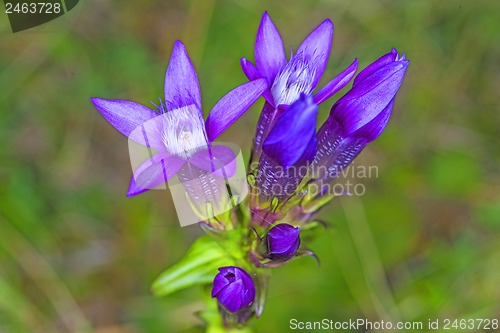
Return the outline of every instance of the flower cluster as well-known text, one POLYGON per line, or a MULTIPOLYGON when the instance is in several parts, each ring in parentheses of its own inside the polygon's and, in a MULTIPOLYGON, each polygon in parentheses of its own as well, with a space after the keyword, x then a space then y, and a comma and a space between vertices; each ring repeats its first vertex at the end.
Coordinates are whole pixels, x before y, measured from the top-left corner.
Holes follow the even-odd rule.
MULTIPOLYGON (((225 325, 242 325, 253 315, 260 316, 265 302, 267 270, 304 255, 315 255, 301 243, 301 232, 310 228, 321 207, 335 196, 328 191, 329 185, 367 145, 381 134, 390 119, 396 95, 404 78, 409 62, 394 49, 369 65, 357 74, 358 59, 315 93, 328 61, 333 37, 333 23, 327 19, 311 32, 287 60, 281 36, 268 14, 264 12, 257 34, 254 53, 255 65, 245 57, 240 60, 242 70, 250 81, 232 90, 213 107, 205 121, 201 109, 201 92, 196 72, 182 43, 175 42, 165 79, 164 98, 154 110, 130 101, 92 98, 93 105, 113 126, 130 139, 157 152, 134 171, 127 195, 133 196, 154 188, 176 176, 184 186, 186 196, 204 217, 201 225, 213 243, 193 246, 184 263, 165 272, 154 285, 156 294, 167 294, 179 286, 171 287, 174 277, 181 286, 213 280, 211 296, 216 299, 225 325), (256 128, 247 180, 250 189, 247 201, 230 209, 218 210, 216 216, 203 215, 200 211, 220 206, 228 179, 235 172, 235 152, 223 145, 214 145, 216 138, 238 119, 261 95, 265 100, 256 128), (318 107, 352 81, 352 88, 334 103, 326 121, 316 131, 318 107), (196 268, 188 283, 178 281, 180 276, 196 268), (206 259, 194 260, 195 253, 206 259)), ((227 199, 232 200, 236 194, 232 192, 227 199)))

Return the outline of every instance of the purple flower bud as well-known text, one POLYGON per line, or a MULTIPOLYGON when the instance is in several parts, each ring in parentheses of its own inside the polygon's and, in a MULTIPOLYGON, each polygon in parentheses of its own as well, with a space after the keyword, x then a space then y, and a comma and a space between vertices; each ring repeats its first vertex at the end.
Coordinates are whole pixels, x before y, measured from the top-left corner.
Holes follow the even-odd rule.
POLYGON ((221 267, 213 282, 212 289, 212 298, 216 297, 219 303, 230 312, 235 313, 244 308, 246 308, 252 305, 255 299, 256 291, 254 283, 251 277, 246 271, 238 267, 231 266, 227 267, 221 267))
POLYGON ((385 128, 391 114, 395 96, 404 78, 409 62, 405 58, 404 53, 400 58, 395 48, 391 52, 383 56, 374 62, 358 74, 354 81, 352 89, 336 102, 331 111, 330 117, 333 117, 340 126, 344 137, 362 138, 368 143, 377 138, 385 128))
POLYGON ((307 171, 307 165, 313 160, 316 153, 317 142, 316 135, 316 122, 318 107, 311 96, 301 94, 300 98, 281 114, 263 144, 263 152, 259 160, 257 176, 257 186, 259 190, 261 202, 266 202, 276 197, 282 202, 296 191, 297 187, 307 171))
POLYGON ((294 256, 300 244, 300 228, 287 224, 278 224, 269 230, 265 238, 265 243, 267 246, 267 254, 268 258, 274 261, 287 260, 294 256))
POLYGON ((395 98, 406 72, 409 62, 403 54, 400 58, 395 48, 389 53, 384 55, 360 72, 355 79, 351 90, 338 100, 333 106, 329 117, 317 133, 318 142, 316 156, 313 162, 315 178, 330 181, 338 175, 343 168, 347 167, 368 143, 376 139, 384 130, 390 118, 395 98))
POLYGON ((280 116, 263 145, 263 149, 265 153, 279 163, 285 170, 299 161, 310 161, 314 158, 316 147, 316 120, 318 111, 318 107, 314 102, 312 96, 301 94, 300 98, 287 110, 280 116))

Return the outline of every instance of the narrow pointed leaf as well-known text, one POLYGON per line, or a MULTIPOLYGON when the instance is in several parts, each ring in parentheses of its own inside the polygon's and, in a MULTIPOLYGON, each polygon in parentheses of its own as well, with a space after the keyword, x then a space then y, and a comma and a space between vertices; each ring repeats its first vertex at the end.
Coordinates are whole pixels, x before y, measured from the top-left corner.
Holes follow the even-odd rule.
POLYGON ((158 296, 165 296, 173 293, 177 291, 194 285, 211 283, 214 279, 218 272, 219 267, 235 265, 234 260, 211 238, 207 235, 199 238, 193 243, 188 252, 179 262, 162 273, 153 284, 152 289, 153 293, 158 296))

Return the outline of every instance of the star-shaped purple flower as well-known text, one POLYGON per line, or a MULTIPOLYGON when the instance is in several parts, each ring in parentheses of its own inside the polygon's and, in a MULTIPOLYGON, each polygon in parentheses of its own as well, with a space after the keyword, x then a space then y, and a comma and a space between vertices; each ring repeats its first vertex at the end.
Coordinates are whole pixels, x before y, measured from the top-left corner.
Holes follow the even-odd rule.
MULTIPOLYGON (((333 23, 328 19, 324 21, 307 36, 293 55, 293 52, 287 62, 282 37, 266 11, 263 16, 258 30, 254 49, 256 66, 245 58, 241 58, 241 65, 244 73, 251 80, 263 77, 267 79, 268 88, 263 94, 268 103, 275 107, 287 107, 297 100, 301 94, 311 95, 318 84, 327 64, 331 48, 333 33, 333 23)), ((326 100, 345 86, 353 77, 357 69, 357 58, 349 67, 328 83, 314 95, 314 101, 318 104, 326 100)))
POLYGON ((156 150, 156 154, 140 165, 134 172, 127 195, 133 196, 153 188, 165 182, 173 176, 188 162, 204 170, 211 171, 234 160, 234 155, 229 148, 222 146, 212 146, 213 141, 240 117, 259 97, 267 87, 264 79, 257 79, 237 87, 219 100, 209 113, 207 119, 203 121, 200 87, 196 72, 182 42, 176 40, 166 73, 164 90, 165 98, 156 111, 134 102, 123 100, 108 100, 97 98, 90 99, 99 112, 119 131, 133 141, 156 150))

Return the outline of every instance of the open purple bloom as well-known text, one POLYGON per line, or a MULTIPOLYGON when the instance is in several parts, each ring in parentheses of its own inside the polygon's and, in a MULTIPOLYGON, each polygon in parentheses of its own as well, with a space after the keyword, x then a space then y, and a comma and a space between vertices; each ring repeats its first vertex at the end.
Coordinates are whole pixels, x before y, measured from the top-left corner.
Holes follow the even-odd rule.
POLYGON ((331 110, 329 117, 318 132, 318 148, 316 157, 313 164, 328 167, 330 176, 327 178, 333 178, 356 157, 367 144, 377 138, 385 128, 389 120, 394 103, 395 97, 404 78, 409 62, 405 58, 404 54, 400 57, 394 48, 392 51, 378 59, 358 74, 354 81, 353 86, 348 92, 335 103, 331 110))
POLYGON ((282 223, 276 225, 269 230, 265 238, 265 242, 267 247, 267 257, 272 260, 275 261, 287 260, 294 256, 300 244, 300 228, 287 224, 282 223))
MULTIPOLYGON (((256 66, 245 58, 241 58, 241 65, 244 73, 251 80, 261 77, 267 78, 268 88, 263 95, 272 107, 289 106, 299 98, 301 93, 309 95, 315 90, 326 67, 331 48, 333 33, 333 24, 329 19, 325 20, 306 37, 297 50, 296 54, 291 54, 290 59, 287 61, 282 40, 278 30, 266 11, 263 16, 258 30, 254 49, 256 66)), ((327 99, 344 87, 353 77, 357 69, 357 58, 350 66, 324 86, 321 90, 314 95, 315 102, 319 104, 327 99)))
POLYGON ((233 313, 235 313, 242 309, 250 307, 255 300, 256 292, 255 286, 253 280, 247 272, 241 268, 232 266, 218 268, 219 272, 216 276, 213 282, 211 296, 216 297, 218 301, 224 308, 233 313))
POLYGON ((287 108, 300 98, 301 94, 312 95, 316 104, 321 103, 343 88, 355 75, 358 63, 357 59, 347 68, 318 91, 314 92, 321 78, 326 67, 331 49, 333 33, 333 23, 328 19, 324 21, 311 32, 302 42, 295 53, 287 60, 282 39, 278 30, 272 21, 267 12, 264 12, 257 33, 254 49, 255 65, 243 57, 240 62, 244 73, 251 80, 263 77, 267 80, 268 88, 262 93, 266 101, 258 121, 254 140, 253 157, 257 159, 262 154, 262 146, 264 141, 276 122, 287 108))
POLYGON ((231 161, 234 156, 229 149, 222 146, 211 146, 215 139, 240 117, 259 97, 266 88, 265 79, 258 79, 239 86, 226 95, 213 107, 205 121, 203 119, 200 88, 196 72, 182 42, 176 40, 166 73, 164 90, 165 100, 158 106, 158 110, 154 111, 140 104, 124 100, 108 100, 92 97, 92 102, 99 112, 118 130, 130 139, 143 145, 157 150, 156 154, 147 160, 135 170, 127 195, 133 196, 153 188, 167 181, 183 167, 187 161, 204 170, 213 171, 215 165, 220 166, 231 161))

